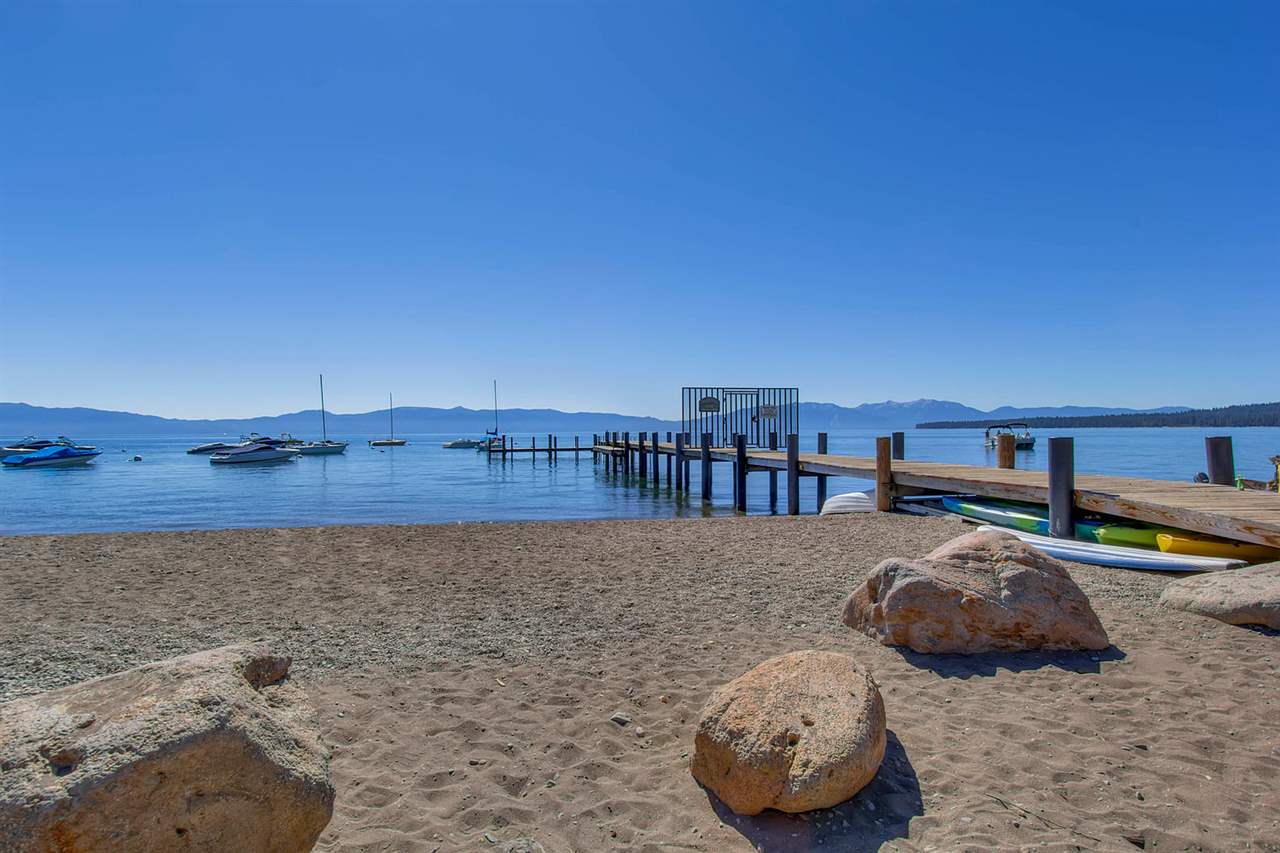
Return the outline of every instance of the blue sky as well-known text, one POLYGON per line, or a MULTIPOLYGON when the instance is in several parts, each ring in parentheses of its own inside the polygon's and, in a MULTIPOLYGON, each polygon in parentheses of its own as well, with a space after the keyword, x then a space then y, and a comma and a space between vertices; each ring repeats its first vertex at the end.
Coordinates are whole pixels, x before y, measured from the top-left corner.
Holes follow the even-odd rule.
POLYGON ((174 416, 249 416, 315 406, 315 373, 324 372, 332 410, 373 410, 391 389, 404 405, 485 405, 495 376, 506 404, 670 415, 682 384, 797 384, 804 398, 842 403, 935 396, 975 404, 1209 405, 1277 399, 1280 245, 1280 7, 1273 3, 1018 2, 682 3, 0 3, 0 342, 0 399, 124 409, 174 416))

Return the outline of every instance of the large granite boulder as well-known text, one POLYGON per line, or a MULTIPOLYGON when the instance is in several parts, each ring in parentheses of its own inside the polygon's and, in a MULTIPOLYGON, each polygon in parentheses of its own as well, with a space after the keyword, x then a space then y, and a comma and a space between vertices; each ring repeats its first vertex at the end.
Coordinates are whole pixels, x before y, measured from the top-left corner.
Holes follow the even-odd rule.
POLYGON ((995 530, 969 533, 942 545, 923 559, 890 558, 879 564, 845 602, 843 623, 888 645, 906 646, 920 653, 975 653, 995 651, 1106 649, 1110 640, 1086 597, 1061 563, 1010 535, 995 530))
POLYGON ((876 775, 886 748, 885 711, 877 686, 871 676, 846 655, 817 651, 801 651, 772 658, 713 692, 703 709, 697 728, 691 770, 695 778, 737 814, 755 815, 770 807, 784 812, 799 812, 833 806, 851 797, 876 775))
POLYGON ((303 691, 284 681, 291 661, 257 645, 226 647, 156 663, 0 705, 0 851, 168 851, 172 850, 299 851, 310 849, 331 817, 334 792, 329 775, 329 754, 321 740, 303 691))
POLYGON ((1268 563, 1240 569, 1205 574, 1178 580, 1167 586, 1160 599, 1162 605, 1199 614, 1237 625, 1258 625, 1280 630, 1280 563, 1268 563))

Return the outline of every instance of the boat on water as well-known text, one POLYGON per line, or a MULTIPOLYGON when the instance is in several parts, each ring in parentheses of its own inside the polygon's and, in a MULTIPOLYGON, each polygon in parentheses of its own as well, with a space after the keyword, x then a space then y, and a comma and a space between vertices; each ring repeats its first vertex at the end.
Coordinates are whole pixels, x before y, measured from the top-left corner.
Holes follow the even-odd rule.
POLYGON ((403 446, 407 443, 405 439, 398 439, 394 437, 394 408, 393 397, 389 393, 389 406, 390 428, 389 438, 383 439, 370 440, 368 443, 370 447, 389 447, 403 446))
POLYGON ((498 430, 497 387, 495 379, 493 384, 494 396, 494 428, 486 431, 486 437, 482 439, 473 439, 463 438, 446 442, 441 446, 445 449, 471 449, 484 450, 495 444, 498 430))
POLYGON ((327 436, 327 426, 325 414, 323 375, 320 375, 320 390, 322 433, 322 440, 318 442, 309 442, 297 444, 296 449, 303 455, 336 455, 344 453, 348 446, 347 442, 329 440, 327 436))
POLYGON ((987 448, 992 449, 996 448, 998 444, 998 436, 1002 434, 1013 434, 1015 442, 1015 450, 1027 450, 1034 449, 1036 438, 1031 434, 1027 423, 1015 422, 1006 424, 994 424, 987 427, 984 436, 984 443, 987 448))
POLYGON ((26 452, 10 454, 0 458, 0 464, 7 468, 29 468, 66 467, 85 464, 100 455, 102 451, 63 445, 52 445, 26 452))
POLYGON ((210 442, 189 448, 186 452, 188 454, 206 454, 233 449, 242 445, 223 442, 210 442))
POLYGON ((66 447, 83 451, 94 451, 97 447, 90 445, 79 445, 65 436, 59 436, 55 439, 38 439, 34 436, 28 436, 21 441, 0 449, 0 454, 9 455, 31 453, 53 447, 66 447))
POLYGON ((251 443, 235 447, 229 450, 216 452, 209 456, 210 464, 239 464, 277 462, 289 461, 300 455, 300 451, 294 448, 282 447, 273 447, 268 445, 251 443))

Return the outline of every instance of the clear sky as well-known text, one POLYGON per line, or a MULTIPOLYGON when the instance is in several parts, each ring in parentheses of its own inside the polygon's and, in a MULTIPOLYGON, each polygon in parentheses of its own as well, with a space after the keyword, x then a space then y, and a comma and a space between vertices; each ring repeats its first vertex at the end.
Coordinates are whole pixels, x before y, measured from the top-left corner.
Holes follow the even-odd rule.
POLYGON ((1280 399, 1280 10, 1276 2, 652 2, 66 3, 8 0, 0 13, 0 400, 91 406, 184 417, 269 414, 315 406, 315 374, 324 371, 331 410, 373 410, 391 390, 402 404, 487 406, 493 377, 506 404, 671 415, 682 384, 797 384, 804 399, 844 403, 937 396, 986 407, 1002 404, 1208 405, 1280 399))

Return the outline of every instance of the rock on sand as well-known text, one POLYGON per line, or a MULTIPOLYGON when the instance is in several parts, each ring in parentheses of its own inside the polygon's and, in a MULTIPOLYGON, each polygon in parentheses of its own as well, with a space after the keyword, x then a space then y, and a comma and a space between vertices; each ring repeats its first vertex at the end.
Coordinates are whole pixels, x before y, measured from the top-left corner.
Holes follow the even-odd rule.
POLYGON ((1163 592, 1160 600, 1162 605, 1199 614, 1237 625, 1258 625, 1280 630, 1280 563, 1270 563, 1240 569, 1210 573, 1186 578, 1171 583, 1163 592))
POLYGON ((310 850, 331 816, 334 793, 329 776, 329 755, 320 738, 303 691, 284 682, 291 661, 255 645, 226 647, 156 663, 0 705, 0 850, 82 851, 97 850, 164 851, 176 849, 256 851, 310 850))
POLYGON ((803 651, 772 658, 715 691, 704 706, 697 728, 691 768, 694 777, 737 813, 751 816, 771 807, 786 812, 799 812, 836 805, 854 795, 873 778, 883 758, 886 744, 884 705, 875 681, 851 658, 831 652, 803 651))
POLYGON ((1061 563, 1008 534, 984 530, 958 537, 919 560, 891 558, 880 563, 847 599, 842 621, 887 645, 902 645, 922 653, 971 653, 1044 649, 1106 649, 1110 640, 1088 600, 1061 563))

